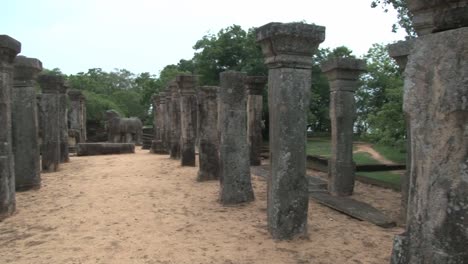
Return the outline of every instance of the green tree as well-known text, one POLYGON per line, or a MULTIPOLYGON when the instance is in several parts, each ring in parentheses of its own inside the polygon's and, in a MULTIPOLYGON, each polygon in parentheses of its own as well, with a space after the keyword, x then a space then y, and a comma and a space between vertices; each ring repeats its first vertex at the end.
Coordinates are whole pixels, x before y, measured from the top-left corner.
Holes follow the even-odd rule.
POLYGON ((371 7, 374 8, 380 6, 383 8, 384 12, 388 12, 390 6, 397 11, 397 23, 392 24, 392 32, 396 32, 398 28, 403 28, 409 37, 416 37, 417 35, 413 27, 412 19, 412 15, 409 11, 407 5, 406 0, 373 0, 371 3, 371 7))

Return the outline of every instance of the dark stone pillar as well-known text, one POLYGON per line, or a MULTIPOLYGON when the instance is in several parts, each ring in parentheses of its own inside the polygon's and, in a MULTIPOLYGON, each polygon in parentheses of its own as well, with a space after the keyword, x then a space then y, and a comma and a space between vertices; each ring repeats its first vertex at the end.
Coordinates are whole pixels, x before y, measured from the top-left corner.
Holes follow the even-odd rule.
POLYGON ((15 189, 14 158, 12 150, 11 119, 11 95, 13 76, 13 62, 16 56, 21 50, 21 43, 6 35, 0 35, 0 221, 11 215, 15 210, 15 189))
POLYGON ((225 205, 254 201, 254 195, 251 183, 249 152, 247 141, 246 128, 247 124, 245 86, 244 82, 246 77, 245 73, 230 71, 220 73, 220 90, 219 94, 220 100, 220 105, 221 125, 220 129, 221 133, 220 148, 220 179, 221 185, 220 198, 220 202, 225 205))
POLYGON ((67 100, 68 98, 67 93, 68 85, 64 82, 60 87, 58 96, 59 108, 58 107, 59 115, 59 126, 60 132, 59 130, 60 140, 60 163, 69 162, 69 158, 68 137, 68 119, 67 100))
POLYGON ((37 114, 36 91, 36 80, 38 75, 42 69, 42 64, 38 59, 27 58, 23 56, 19 56, 15 58, 14 67, 14 81, 12 93, 12 130, 13 150, 15 161, 16 190, 22 191, 40 187, 41 182, 40 171, 40 156, 38 138, 38 125, 37 114))
POLYGON ((163 143, 164 133, 164 114, 165 116, 164 110, 166 102, 165 94, 166 93, 162 92, 157 95, 153 95, 152 99, 153 101, 153 112, 154 120, 153 118, 154 130, 154 140, 152 141, 151 148, 150 152, 157 154, 168 154, 164 147, 163 143))
POLYGON ((82 92, 78 90, 68 90, 68 96, 70 100, 70 113, 68 114, 70 126, 70 129, 77 132, 76 143, 86 143, 86 104, 85 106, 86 99, 82 92))
POLYGON ((409 185, 406 234, 397 236, 395 239, 392 263, 419 264, 449 263, 454 264, 468 263, 468 124, 468 77, 468 21, 466 1, 451 1, 449 6, 446 1, 408 0, 408 8, 414 13, 413 22, 426 18, 430 24, 428 33, 415 24, 420 37, 414 41, 414 47, 411 51, 405 71, 404 94, 403 108, 409 119, 411 140, 411 163, 409 185))
POLYGON ((262 127, 261 123, 262 121, 263 99, 263 90, 267 81, 267 77, 261 76, 250 76, 246 78, 247 104, 247 127, 248 141, 250 152, 250 165, 257 166, 261 164, 261 157, 260 157, 263 140, 262 135, 262 127))
POLYGON ((64 78, 60 76, 45 74, 39 76, 38 81, 42 90, 41 100, 42 132, 42 172, 54 172, 58 170, 60 161, 60 150, 61 152, 60 144, 61 128, 62 130, 61 122, 63 122, 63 118, 61 115, 59 99, 60 94, 64 86, 64 78))
POLYGON ((309 197, 306 176, 306 130, 307 120, 306 115, 309 104, 309 93, 311 85, 311 79, 312 57, 319 45, 325 38, 325 28, 320 26, 298 23, 270 23, 257 29, 257 40, 260 44, 265 58, 265 62, 269 69, 268 82, 269 95, 270 149, 271 175, 268 179, 268 197, 267 201, 268 227, 272 236, 277 239, 290 239, 296 236, 307 234, 307 218, 309 197))
MULTIPOLYGON (((410 172, 411 164, 411 131, 409 119, 408 114, 405 113, 406 135, 406 169, 405 174, 401 176, 401 197, 400 219, 399 223, 404 225, 406 223, 407 211, 408 196, 410 172)), ((414 44, 414 39, 402 41, 392 44, 388 46, 388 50, 389 56, 393 58, 397 63, 400 69, 403 74, 407 64, 408 56, 414 44)))
POLYGON ((179 88, 176 82, 172 81, 169 86, 171 93, 170 121, 171 127, 170 134, 170 143, 171 141, 170 150, 170 157, 173 159, 180 159, 181 153, 180 143, 181 139, 181 123, 180 118, 181 120, 180 105, 180 97, 179 88))
POLYGON ((330 85, 330 118, 332 131, 331 136, 331 142, 332 148, 329 162, 328 183, 328 189, 331 194, 338 196, 348 196, 353 194, 355 178, 355 164, 353 160, 353 135, 354 121, 356 117, 356 111, 354 93, 358 86, 358 79, 360 74, 365 71, 366 66, 365 61, 351 58, 336 58, 324 62, 321 66, 322 70, 327 77, 330 85))
POLYGON ((178 75, 176 78, 180 93, 180 110, 181 114, 180 118, 181 122, 181 166, 195 166, 195 145, 196 139, 197 117, 197 101, 195 88, 196 82, 196 76, 190 75, 178 75))
POLYGON ((199 144, 199 170, 197 180, 200 181, 214 180, 219 178, 219 145, 217 124, 218 116, 218 93, 219 87, 213 86, 203 86, 199 88, 198 95, 198 102, 199 144))
POLYGON ((170 154, 171 142, 171 132, 172 126, 171 122, 172 110, 172 96, 169 87, 167 87, 165 91, 166 99, 166 101, 164 113, 164 125, 163 144, 165 149, 168 154, 170 154))

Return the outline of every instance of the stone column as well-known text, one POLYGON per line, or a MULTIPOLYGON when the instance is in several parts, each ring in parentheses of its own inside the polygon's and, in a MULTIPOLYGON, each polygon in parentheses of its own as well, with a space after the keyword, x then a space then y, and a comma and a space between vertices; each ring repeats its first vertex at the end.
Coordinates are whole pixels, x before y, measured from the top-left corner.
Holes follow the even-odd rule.
POLYGON ((247 129, 248 141, 250 152, 250 166, 257 166, 261 164, 261 160, 260 155, 263 142, 262 133, 262 126, 263 94, 263 90, 267 81, 267 77, 261 76, 250 76, 246 78, 247 106, 247 129))
POLYGON ((306 176, 306 130, 307 120, 306 115, 309 103, 309 97, 311 82, 312 57, 319 45, 325 38, 325 28, 320 26, 298 23, 270 23, 257 29, 257 41, 261 46, 265 58, 265 62, 269 69, 268 77, 270 134, 271 174, 268 180, 268 197, 267 201, 268 227, 272 236, 277 239, 290 239, 298 235, 304 235, 307 231, 307 218, 309 197, 306 176))
POLYGON ((246 77, 245 73, 230 71, 220 73, 220 90, 219 94, 220 102, 220 112, 217 114, 221 115, 221 125, 220 129, 221 133, 220 148, 220 181, 221 185, 220 198, 220 202, 225 205, 254 201, 254 195, 251 183, 249 153, 246 130, 247 123, 245 85, 244 82, 246 77))
POLYGON ((181 127, 180 98, 179 87, 175 81, 172 81, 169 86, 171 93, 171 103, 170 112, 171 110, 170 119, 171 128, 170 135, 170 157, 173 159, 180 159, 181 153, 180 143, 181 141, 181 127))
POLYGON ((395 237, 391 263, 407 264, 468 263, 468 118, 468 22, 466 1, 453 1, 448 6, 445 1, 408 0, 408 8, 414 13, 413 22, 428 18, 431 30, 426 31, 426 26, 422 29, 415 23, 419 36, 415 41, 410 53, 405 71, 404 94, 403 108, 409 119, 411 139, 411 163, 409 185, 406 234, 395 237))
POLYGON ((70 120, 70 129, 75 130, 78 134, 77 143, 86 143, 86 108, 85 101, 86 99, 82 92, 78 90, 68 90, 68 96, 70 100, 70 112, 68 116, 70 120))
POLYGON ((181 114, 180 118, 181 122, 181 166, 195 166, 195 147, 196 139, 197 117, 197 101, 195 88, 196 82, 196 76, 190 75, 178 75, 176 78, 180 93, 180 110, 181 114))
POLYGON ((13 76, 13 62, 16 56, 21 50, 21 43, 6 35, 0 35, 0 221, 9 216, 15 211, 15 189, 14 158, 12 150, 11 119, 11 95, 13 76))
POLYGON ((166 96, 164 92, 160 92, 159 95, 153 96, 153 103, 154 125, 154 133, 155 131, 154 139, 152 142, 150 152, 157 154, 168 154, 164 147, 164 143, 163 140, 165 133, 164 123, 165 115, 166 96))
POLYGON ((164 135, 163 141, 164 147, 167 153, 170 154, 171 144, 171 136, 172 126, 171 122, 172 110, 172 96, 169 87, 165 88, 166 102, 164 113, 164 124, 165 122, 164 128, 165 126, 164 133, 163 137, 164 135))
POLYGON ((328 184, 328 190, 332 195, 341 196, 348 196, 353 194, 355 178, 355 164, 353 160, 353 131, 356 112, 354 93, 358 86, 358 81, 359 75, 365 71, 366 66, 365 61, 351 58, 336 58, 326 61, 321 65, 321 69, 328 79, 330 86, 330 118, 332 131, 331 136, 331 157, 329 161, 328 184))
POLYGON ((38 137, 38 124, 37 113, 36 90, 36 80, 38 75, 42 69, 42 63, 38 60, 21 56, 17 56, 14 63, 14 80, 12 94, 12 130, 13 150, 15 162, 15 174, 16 190, 20 191, 39 188, 41 183, 40 170, 40 157, 38 137))
POLYGON ((60 146, 60 163, 69 162, 68 136, 68 119, 67 100, 68 98, 67 93, 68 85, 64 82, 59 88, 58 93, 59 106, 58 110, 59 112, 60 146))
MULTIPOLYGON (((411 131, 409 119, 408 115, 405 112, 406 136, 406 170, 405 174, 401 176, 401 197, 400 220, 400 224, 405 224, 406 222, 407 209, 410 168, 411 168, 411 131)), ((402 41, 392 44, 388 46, 388 50, 389 56, 393 58, 399 66, 400 70, 403 74, 407 64, 408 56, 414 44, 414 39, 409 39, 411 40, 402 41)))
POLYGON ((214 180, 219 178, 219 144, 217 124, 218 116, 218 93, 219 87, 213 86, 203 86, 198 88, 198 102, 199 144, 199 170, 197 178, 197 181, 201 181, 214 180))
POLYGON ((59 97, 64 85, 64 78, 60 76, 45 74, 39 76, 38 81, 42 90, 41 102, 42 130, 42 172, 54 172, 58 170, 61 156, 60 154, 61 148, 60 149, 61 123, 63 120, 60 109, 59 97))

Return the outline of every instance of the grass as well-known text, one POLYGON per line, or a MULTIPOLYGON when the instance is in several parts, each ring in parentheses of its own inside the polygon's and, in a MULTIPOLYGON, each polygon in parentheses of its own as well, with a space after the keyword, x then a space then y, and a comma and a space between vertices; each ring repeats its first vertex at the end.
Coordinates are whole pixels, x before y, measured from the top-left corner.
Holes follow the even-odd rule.
POLYGON ((372 157, 369 153, 363 152, 358 152, 360 153, 355 153, 353 154, 353 158, 354 162, 358 165, 369 164, 381 164, 380 162, 372 158, 372 157))
POLYGON ((379 144, 375 144, 374 146, 373 144, 373 148, 383 156, 389 160, 390 160, 398 164, 405 164, 406 162, 406 153, 399 148, 396 147, 383 145, 379 144))
POLYGON ((381 171, 379 172, 358 172, 357 174, 364 177, 370 178, 381 181, 389 183, 396 185, 400 185, 400 181, 401 175, 395 172, 389 171, 381 171))

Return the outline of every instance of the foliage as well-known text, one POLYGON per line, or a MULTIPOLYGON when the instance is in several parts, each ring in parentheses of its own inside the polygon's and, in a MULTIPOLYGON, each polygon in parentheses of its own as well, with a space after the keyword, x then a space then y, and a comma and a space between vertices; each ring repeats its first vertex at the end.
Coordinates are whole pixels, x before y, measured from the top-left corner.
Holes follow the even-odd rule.
POLYGON ((403 96, 403 83, 401 74, 398 67, 388 55, 385 45, 374 44, 370 49, 366 56, 368 73, 361 78, 362 85, 358 89, 356 93, 357 119, 355 123, 357 133, 361 135, 366 135, 371 141, 389 145, 394 145, 403 146, 406 133, 402 108, 403 96))
POLYGON ((380 6, 383 8, 384 12, 388 12, 389 5, 397 11, 398 25, 393 23, 392 27, 392 32, 396 32, 398 28, 403 28, 409 37, 418 37, 413 27, 412 19, 412 15, 409 11, 407 5, 406 0, 375 0, 371 2, 371 7, 374 8, 380 6))

